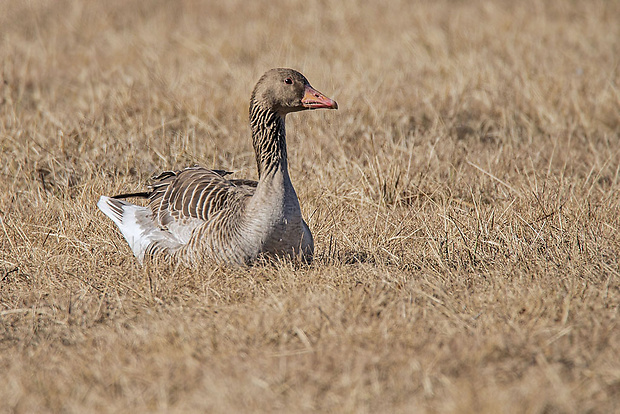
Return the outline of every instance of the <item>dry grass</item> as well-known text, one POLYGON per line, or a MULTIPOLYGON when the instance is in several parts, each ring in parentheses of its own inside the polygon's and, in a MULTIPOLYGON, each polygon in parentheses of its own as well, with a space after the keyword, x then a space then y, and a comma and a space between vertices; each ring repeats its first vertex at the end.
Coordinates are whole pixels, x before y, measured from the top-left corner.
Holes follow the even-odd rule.
POLYGON ((389 2, 329 1, 215 2, 33 0, 0 2, 0 147, 0 412, 295 412, 610 413, 620 407, 620 70, 620 1, 389 2), (318 89, 338 100, 341 110, 296 114, 289 119, 291 173, 316 242, 318 258, 310 268, 294 269, 290 264, 242 269, 215 268, 181 269, 161 264, 139 268, 113 224, 96 209, 97 196, 142 188, 154 172, 196 164, 238 170, 239 176, 256 177, 247 123, 247 104, 252 86, 265 69, 287 65, 301 70, 318 89))

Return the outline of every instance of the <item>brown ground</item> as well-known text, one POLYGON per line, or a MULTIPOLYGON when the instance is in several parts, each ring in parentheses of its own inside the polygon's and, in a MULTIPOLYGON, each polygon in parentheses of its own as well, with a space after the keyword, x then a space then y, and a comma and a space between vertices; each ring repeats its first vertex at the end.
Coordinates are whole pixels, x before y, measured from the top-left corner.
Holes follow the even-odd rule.
POLYGON ((439 1, 435 2, 297 1, 126 1, 31 0, 0 2, 0 413, 170 412, 497 413, 610 413, 620 406, 620 1, 439 1), (318 248, 315 264, 298 270, 289 264, 224 270, 209 264, 190 270, 163 264, 139 267, 116 228, 94 206, 100 195, 143 189, 154 172, 196 164, 236 170, 238 177, 257 177, 246 118, 249 94, 259 76, 274 65, 299 68, 317 89, 338 100, 341 110, 295 114, 288 119, 290 171, 318 248))

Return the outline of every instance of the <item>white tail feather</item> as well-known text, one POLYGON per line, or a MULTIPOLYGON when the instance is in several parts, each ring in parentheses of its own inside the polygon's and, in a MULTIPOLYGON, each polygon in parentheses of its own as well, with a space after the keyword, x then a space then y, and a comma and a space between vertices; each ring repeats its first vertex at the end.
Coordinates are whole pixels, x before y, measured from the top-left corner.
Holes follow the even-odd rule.
POLYGON ((116 224, 131 248, 136 258, 142 263, 145 253, 151 244, 158 243, 171 248, 177 247, 180 245, 171 234, 159 228, 152 219, 152 214, 150 209, 123 201, 105 196, 101 196, 97 205, 102 212, 107 216, 116 224))

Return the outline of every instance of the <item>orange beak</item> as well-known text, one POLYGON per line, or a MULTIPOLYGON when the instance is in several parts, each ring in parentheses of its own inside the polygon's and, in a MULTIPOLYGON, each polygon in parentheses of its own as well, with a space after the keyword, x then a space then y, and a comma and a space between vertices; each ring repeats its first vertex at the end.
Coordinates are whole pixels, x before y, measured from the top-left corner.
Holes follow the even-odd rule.
POLYGON ((337 102, 325 96, 321 93, 316 90, 309 85, 306 85, 304 97, 302 99, 302 103, 303 107, 310 109, 324 108, 333 109, 338 109, 338 105, 337 102))

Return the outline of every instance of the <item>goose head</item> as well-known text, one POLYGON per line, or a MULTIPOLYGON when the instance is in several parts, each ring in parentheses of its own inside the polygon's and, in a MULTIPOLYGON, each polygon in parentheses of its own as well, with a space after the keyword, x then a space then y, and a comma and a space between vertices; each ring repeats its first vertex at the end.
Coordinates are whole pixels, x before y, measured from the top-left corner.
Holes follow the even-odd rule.
POLYGON ((300 73, 292 69, 282 68, 277 68, 270 70, 263 75, 256 85, 252 95, 252 105, 257 105, 277 113, 283 117, 288 113, 319 108, 338 109, 337 103, 312 87, 306 78, 300 73))

